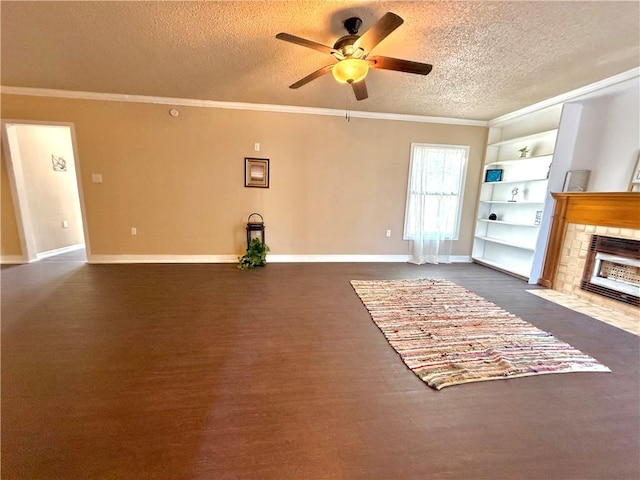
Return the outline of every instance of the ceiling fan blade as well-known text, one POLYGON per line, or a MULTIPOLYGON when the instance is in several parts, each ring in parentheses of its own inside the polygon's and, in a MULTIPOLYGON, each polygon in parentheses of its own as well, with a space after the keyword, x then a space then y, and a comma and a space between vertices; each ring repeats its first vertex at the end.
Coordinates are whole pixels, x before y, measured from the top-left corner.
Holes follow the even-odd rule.
POLYGON ((358 82, 353 82, 351 83, 355 96, 358 101, 361 100, 368 98, 368 96, 366 84, 364 79, 358 82))
POLYGON ((423 63, 405 60, 382 56, 371 56, 366 59, 371 62, 371 67, 380 69, 384 69, 416 74, 426 75, 430 73, 432 69, 432 65, 430 64, 423 63))
POLYGON ((333 54, 340 53, 335 49, 316 42, 292 35, 285 33, 278 33, 275 38, 285 41, 316 50, 324 53, 333 54))
POLYGON ((370 28, 355 42, 355 46, 362 48, 368 53, 393 31, 403 23, 403 19, 397 15, 391 12, 387 12, 383 17, 370 28))
POLYGON ((294 89, 300 88, 300 87, 325 74, 330 72, 334 65, 328 65, 317 70, 308 75, 289 86, 289 88, 294 89))

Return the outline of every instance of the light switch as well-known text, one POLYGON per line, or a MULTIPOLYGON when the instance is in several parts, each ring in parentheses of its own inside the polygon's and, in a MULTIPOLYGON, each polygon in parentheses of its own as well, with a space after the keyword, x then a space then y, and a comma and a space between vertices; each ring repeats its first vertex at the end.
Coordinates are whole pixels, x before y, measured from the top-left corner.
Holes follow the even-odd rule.
POLYGON ((67 220, 63 220, 62 223, 62 227, 64 228, 68 228, 69 225, 67 220))
POLYGON ((95 183, 103 183, 103 179, 102 174, 95 173, 93 174, 92 175, 92 182, 95 183))

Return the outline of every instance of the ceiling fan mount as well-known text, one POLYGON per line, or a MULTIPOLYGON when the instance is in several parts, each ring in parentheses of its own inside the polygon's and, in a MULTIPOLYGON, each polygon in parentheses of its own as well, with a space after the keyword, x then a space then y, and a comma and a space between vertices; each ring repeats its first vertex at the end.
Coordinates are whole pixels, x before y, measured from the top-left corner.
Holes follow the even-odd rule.
POLYGON ((343 22, 348 34, 338 39, 332 47, 286 33, 278 33, 275 38, 326 53, 330 54, 337 62, 318 69, 290 86, 291 89, 296 89, 327 73, 331 72, 337 81, 351 84, 357 100, 365 100, 368 96, 365 79, 370 68, 392 70, 415 74, 427 75, 432 70, 432 65, 423 63, 382 56, 371 56, 371 51, 385 38, 403 23, 402 18, 391 12, 387 12, 382 18, 361 35, 357 35, 363 21, 358 17, 350 17, 343 22))
POLYGON ((333 54, 339 61, 348 58, 361 58, 365 52, 362 48, 357 48, 353 46, 360 37, 357 33, 362 24, 362 20, 358 17, 351 17, 343 22, 345 28, 349 34, 338 38, 334 44, 333 48, 338 51, 341 55, 333 54))
POLYGON ((362 20, 358 17, 350 17, 343 22, 345 28, 351 36, 352 35, 357 35, 358 31, 362 24, 362 20))
POLYGON ((340 55, 333 54, 339 60, 355 56, 356 52, 360 52, 359 56, 363 55, 365 50, 359 49, 354 47, 355 42, 360 38, 358 35, 345 35, 347 36, 340 37, 335 43, 333 47, 340 55))

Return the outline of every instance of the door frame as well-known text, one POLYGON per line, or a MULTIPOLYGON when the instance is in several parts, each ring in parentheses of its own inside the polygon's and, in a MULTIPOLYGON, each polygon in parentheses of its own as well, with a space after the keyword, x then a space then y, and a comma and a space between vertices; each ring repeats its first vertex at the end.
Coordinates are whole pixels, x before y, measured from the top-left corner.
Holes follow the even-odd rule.
POLYGON ((76 181, 79 197, 85 247, 88 259, 91 252, 89 238, 88 227, 82 182, 81 168, 79 158, 76 139, 75 125, 70 122, 55 122, 27 120, 1 119, 0 124, 2 146, 6 161, 8 177, 10 185, 18 231, 24 261, 32 262, 40 259, 37 251, 31 213, 26 200, 26 186, 20 154, 12 150, 12 143, 16 141, 10 127, 19 125, 69 127, 74 158, 76 181))

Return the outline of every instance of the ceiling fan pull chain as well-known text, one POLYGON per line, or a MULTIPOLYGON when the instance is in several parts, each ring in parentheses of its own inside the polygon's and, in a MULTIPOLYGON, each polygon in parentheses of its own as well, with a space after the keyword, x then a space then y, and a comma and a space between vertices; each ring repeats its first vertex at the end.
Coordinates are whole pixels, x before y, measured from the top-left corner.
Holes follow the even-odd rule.
POLYGON ((346 102, 345 109, 345 118, 347 122, 350 122, 350 114, 349 95, 348 90, 345 90, 345 104, 346 102))

